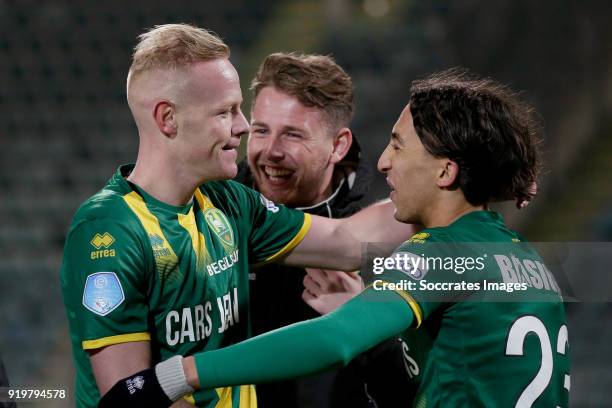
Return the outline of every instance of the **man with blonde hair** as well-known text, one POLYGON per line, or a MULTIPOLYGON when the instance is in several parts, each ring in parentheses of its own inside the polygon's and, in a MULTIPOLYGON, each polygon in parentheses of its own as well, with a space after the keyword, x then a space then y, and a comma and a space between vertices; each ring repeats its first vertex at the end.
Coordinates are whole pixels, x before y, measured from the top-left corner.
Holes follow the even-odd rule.
MULTIPOLYGON (((136 164, 121 166, 103 189, 89 199, 78 209, 67 236, 60 280, 68 316, 77 375, 76 405, 91 408, 121 379, 159 363, 176 368, 182 365, 181 356, 234 344, 249 337, 248 306, 248 265, 271 262, 354 271, 360 264, 360 241, 383 239, 372 233, 375 225, 391 223, 393 210, 391 204, 376 205, 346 220, 328 220, 274 204, 256 192, 228 179, 237 175, 236 157, 240 138, 248 133, 248 124, 241 111, 242 96, 236 71, 229 60, 229 49, 215 34, 183 23, 158 26, 140 36, 128 76, 127 99, 138 129, 140 143, 136 164)), ((157 377, 147 373, 123 382, 126 400, 113 406, 168 406, 185 393, 189 402, 202 407, 220 406, 250 407, 256 404, 253 386, 248 385, 199 391, 185 385, 184 376, 157 377)), ((398 243, 411 231, 397 222, 383 235, 395 234, 398 243)))

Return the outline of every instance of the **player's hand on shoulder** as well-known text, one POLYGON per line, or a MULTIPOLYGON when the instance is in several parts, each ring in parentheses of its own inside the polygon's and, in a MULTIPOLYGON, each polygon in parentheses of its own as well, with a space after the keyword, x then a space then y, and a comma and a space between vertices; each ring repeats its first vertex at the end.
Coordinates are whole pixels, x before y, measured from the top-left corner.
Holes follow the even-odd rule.
POLYGON ((363 281, 357 272, 346 272, 325 270, 321 269, 307 268, 303 282, 305 288, 302 294, 302 298, 308 305, 321 314, 326 314, 336 309, 363 291, 364 287, 363 281))

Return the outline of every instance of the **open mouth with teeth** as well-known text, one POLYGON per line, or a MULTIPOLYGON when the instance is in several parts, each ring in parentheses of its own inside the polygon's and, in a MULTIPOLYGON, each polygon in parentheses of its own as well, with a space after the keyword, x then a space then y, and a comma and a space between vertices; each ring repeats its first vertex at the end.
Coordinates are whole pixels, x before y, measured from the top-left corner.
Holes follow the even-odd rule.
POLYGON ((260 168, 265 175, 267 180, 274 184, 279 185, 288 182, 291 177, 295 171, 284 168, 267 166, 261 166, 260 168))

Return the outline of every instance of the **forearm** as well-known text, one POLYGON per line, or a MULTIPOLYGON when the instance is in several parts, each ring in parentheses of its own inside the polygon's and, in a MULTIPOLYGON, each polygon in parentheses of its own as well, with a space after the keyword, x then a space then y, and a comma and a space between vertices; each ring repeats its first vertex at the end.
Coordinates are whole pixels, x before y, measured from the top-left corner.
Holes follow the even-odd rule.
POLYGON ((395 208, 392 203, 388 200, 372 205, 348 218, 340 219, 331 219, 312 215, 312 221, 310 229, 304 238, 282 262, 292 266, 309 267, 346 271, 353 271, 361 267, 362 243, 384 243, 391 244, 384 250, 382 255, 388 255, 393 249, 413 235, 418 229, 415 225, 400 223, 394 219, 395 208))
POLYGON ((90 357, 90 363, 100 394, 103 395, 119 380, 135 372, 151 367, 151 347, 149 341, 137 341, 110 345, 100 349, 88 350, 90 357))
POLYGON ((223 349, 201 353, 185 358, 176 356, 157 364, 154 368, 144 370, 118 381, 100 401, 99 408, 109 408, 120 406, 166 408, 181 397, 197 389, 267 382, 312 374, 340 364, 345 364, 358 354, 385 339, 399 333, 409 327, 413 320, 412 311, 400 296, 390 291, 375 291, 370 288, 334 312, 319 318, 289 326, 223 349), (141 389, 130 386, 136 382, 142 384, 141 389))
POLYGON ((342 253, 342 257, 335 256, 330 258, 336 262, 342 262, 338 269, 343 271, 359 269, 361 266, 363 246, 364 243, 384 244, 380 250, 386 255, 417 232, 421 228, 412 224, 401 223, 394 218, 395 207, 390 200, 385 200, 369 206, 348 218, 339 219, 329 242, 343 244, 343 249, 337 252, 342 253))
MULTIPOLYGON (((198 385, 203 388, 267 382, 309 375, 328 369, 334 366, 347 364, 353 357, 380 342, 406 329, 412 323, 412 311, 404 301, 394 293, 385 291, 377 292, 370 289, 330 314, 322 317, 283 328, 223 349, 196 354, 194 359, 199 381, 193 381, 191 385, 198 385)), ((185 359, 184 365, 194 364, 191 359, 185 359)))

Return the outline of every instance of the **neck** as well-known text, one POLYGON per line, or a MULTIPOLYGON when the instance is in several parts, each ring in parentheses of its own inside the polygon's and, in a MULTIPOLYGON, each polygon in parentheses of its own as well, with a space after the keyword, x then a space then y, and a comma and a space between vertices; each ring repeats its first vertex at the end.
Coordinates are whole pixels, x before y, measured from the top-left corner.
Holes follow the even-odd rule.
POLYGON ((169 205, 179 206, 187 204, 191 202, 195 191, 200 183, 184 170, 172 164, 169 158, 161 155, 149 156, 142 155, 140 150, 135 167, 127 179, 141 188, 154 198, 169 205))
POLYGON ((472 205, 464 199, 447 197, 427 206, 428 210, 422 220, 423 225, 427 228, 448 226, 449 225, 464 215, 476 211, 481 211, 486 209, 486 205, 472 205))

